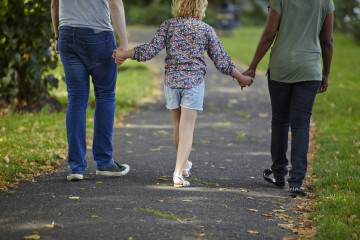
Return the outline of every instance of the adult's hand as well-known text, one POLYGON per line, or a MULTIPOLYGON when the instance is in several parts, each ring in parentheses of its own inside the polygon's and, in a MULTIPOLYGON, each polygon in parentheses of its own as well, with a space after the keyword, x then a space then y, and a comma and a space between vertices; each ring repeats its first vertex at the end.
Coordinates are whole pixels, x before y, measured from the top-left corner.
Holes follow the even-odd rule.
POLYGON ((249 76, 253 78, 255 78, 256 73, 255 70, 251 69, 249 69, 247 70, 241 74, 248 76, 249 76))
POLYGON ((244 72, 243 71, 243 75, 249 76, 249 77, 253 78, 253 79, 250 85, 247 86, 251 86, 253 84, 256 74, 255 70, 251 69, 249 69, 247 70, 244 72))
POLYGON ((120 52, 118 51, 122 52, 127 50, 127 47, 119 46, 118 48, 113 51, 112 57, 114 60, 115 64, 117 64, 119 66, 123 64, 125 62, 126 58, 124 59, 122 59, 118 57, 116 57, 116 52, 120 52))
POLYGON ((326 91, 328 87, 328 76, 324 76, 323 74, 321 85, 318 91, 318 93, 322 93, 326 91))
POLYGON ((58 44, 58 40, 55 40, 55 50, 58 55, 59 53, 58 44))

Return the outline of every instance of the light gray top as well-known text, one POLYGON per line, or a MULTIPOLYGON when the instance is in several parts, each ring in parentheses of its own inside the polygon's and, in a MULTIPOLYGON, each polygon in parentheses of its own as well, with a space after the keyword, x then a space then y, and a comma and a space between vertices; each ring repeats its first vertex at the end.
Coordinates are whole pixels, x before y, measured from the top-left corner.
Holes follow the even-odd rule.
POLYGON ((108 0, 59 0, 59 27, 63 26, 78 27, 90 28, 102 31, 113 31, 111 23, 110 15, 109 2, 108 0))

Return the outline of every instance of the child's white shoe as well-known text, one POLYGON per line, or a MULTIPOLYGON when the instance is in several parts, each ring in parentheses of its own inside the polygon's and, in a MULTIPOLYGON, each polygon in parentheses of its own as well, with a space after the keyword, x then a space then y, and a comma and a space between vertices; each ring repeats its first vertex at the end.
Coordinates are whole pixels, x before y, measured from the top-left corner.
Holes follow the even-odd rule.
POLYGON ((188 165, 189 167, 183 170, 183 175, 182 173, 183 177, 189 177, 190 175, 190 171, 192 167, 192 162, 188 160, 188 165))
POLYGON ((183 178, 182 176, 177 175, 173 177, 174 187, 178 188, 181 187, 186 187, 190 186, 190 183, 183 178))

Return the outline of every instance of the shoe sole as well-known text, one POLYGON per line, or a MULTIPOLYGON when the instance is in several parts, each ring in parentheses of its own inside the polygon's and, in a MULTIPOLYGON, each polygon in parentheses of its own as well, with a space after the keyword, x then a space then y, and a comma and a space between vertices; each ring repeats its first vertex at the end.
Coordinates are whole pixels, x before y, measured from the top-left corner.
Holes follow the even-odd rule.
POLYGON ((126 164, 124 164, 120 165, 126 168, 125 170, 121 172, 117 172, 107 171, 96 170, 96 175, 101 176, 112 176, 117 177, 126 175, 129 171, 130 170, 130 166, 126 164))
POLYGON ((67 180, 70 181, 79 181, 83 179, 83 175, 81 174, 69 174, 71 175, 67 176, 67 180))

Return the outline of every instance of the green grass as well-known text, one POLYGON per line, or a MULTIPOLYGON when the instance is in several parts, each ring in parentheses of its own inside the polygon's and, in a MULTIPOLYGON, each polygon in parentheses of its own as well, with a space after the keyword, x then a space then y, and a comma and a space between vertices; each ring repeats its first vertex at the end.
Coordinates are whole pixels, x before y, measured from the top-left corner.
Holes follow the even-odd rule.
POLYGON ((318 239, 358 239, 353 236, 360 237, 360 125, 360 103, 359 99, 360 87, 360 46, 355 44, 350 37, 340 34, 335 34, 334 41, 334 55, 329 83, 329 88, 326 93, 318 95, 314 109, 313 114, 318 130, 316 141, 320 146, 315 157, 315 162, 313 165, 313 170, 319 177, 315 184, 319 196, 320 202, 317 206, 317 211, 316 216, 323 216, 315 222, 320 228, 318 235, 318 239))
POLYGON ((136 211, 140 211, 152 213, 164 218, 180 221, 182 221, 182 219, 173 215, 169 215, 155 210, 150 209, 146 208, 148 209, 136 208, 132 208, 136 211))
MULTIPOLYGON (((315 137, 316 144, 320 146, 315 154, 312 172, 319 177, 314 183, 315 191, 319 199, 312 217, 319 228, 317 238, 322 239, 358 239, 360 235, 360 120, 360 102, 359 98, 360 90, 360 46, 353 42, 351 37, 338 33, 334 33, 334 54, 328 92, 318 95, 314 107, 313 116, 318 132, 315 137)), ((221 39, 229 55, 235 60, 249 65, 262 32, 262 28, 245 28, 234 31, 234 37, 221 39)), ((259 65, 259 70, 266 71, 269 58, 267 54, 259 65)))
MULTIPOLYGON (((64 106, 64 110, 59 112, 54 112, 50 114, 48 106, 45 106, 40 112, 20 114, 10 112, 10 113, 0 118, 0 190, 9 191, 14 188, 19 180, 29 181, 45 172, 52 172, 56 166, 66 159, 67 153, 67 146, 65 124, 67 97, 66 87, 65 83, 61 81, 58 88, 51 91, 51 94, 57 98, 64 106)), ((150 93, 153 85, 151 74, 146 65, 132 61, 127 61, 119 69, 116 93, 116 117, 122 116, 130 109, 136 106, 139 100, 143 98, 150 93)), ((90 149, 93 132, 93 120, 95 100, 92 88, 89 100, 87 114, 87 144, 90 149)), ((59 79, 63 74, 62 65, 60 64, 58 69, 53 72, 59 79)))

